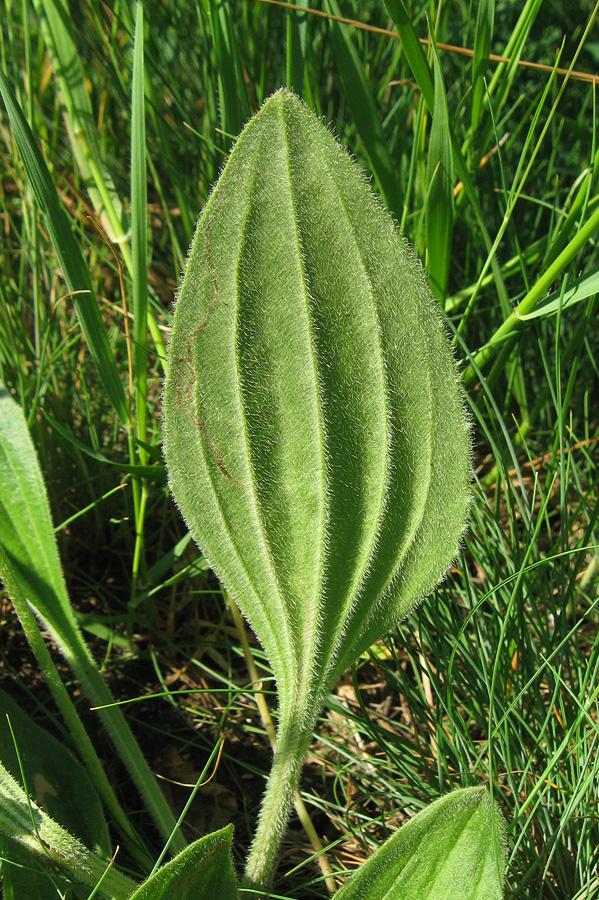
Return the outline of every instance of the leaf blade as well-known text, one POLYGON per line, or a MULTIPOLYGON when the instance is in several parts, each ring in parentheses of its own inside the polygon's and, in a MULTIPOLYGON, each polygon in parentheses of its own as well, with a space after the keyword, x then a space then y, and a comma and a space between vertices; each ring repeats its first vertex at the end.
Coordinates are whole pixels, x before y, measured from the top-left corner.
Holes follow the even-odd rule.
POLYGON ((450 122, 443 76, 436 48, 433 44, 434 92, 433 118, 429 143, 427 163, 427 207, 426 211, 427 263, 432 290, 442 305, 445 300, 450 263, 454 213, 453 190, 453 156, 450 135, 450 122))
POLYGON ((154 874, 131 896, 128 900, 238 900, 239 896, 231 858, 231 842, 233 830, 232 826, 227 826, 221 830, 205 836, 192 844, 154 874))
MULTIPOLYGON (((338 70, 346 100, 352 112, 352 117, 365 148, 372 169, 386 204, 400 221, 403 210, 403 199, 401 187, 389 149, 375 101, 363 67, 352 41, 347 26, 331 18, 330 23, 338 70)), ((327 10, 336 16, 340 16, 340 10, 335 0, 326 0, 327 10)))
POLYGON ((50 238, 72 298, 86 343, 91 353, 113 408, 123 424, 128 424, 129 413, 124 391, 114 356, 108 340, 83 256, 72 232, 68 218, 59 198, 46 164, 24 115, 14 97, 4 73, 0 69, 0 90, 8 113, 12 134, 40 209, 44 212, 50 238))
POLYGON ((418 264, 353 161, 296 96, 283 89, 271 97, 243 131, 198 222, 175 310, 164 394, 164 449, 171 489, 202 552, 242 610, 263 645, 276 678, 280 704, 277 750, 256 840, 246 871, 251 884, 259 884, 275 860, 272 833, 281 834, 319 707, 341 671, 435 586, 456 554, 469 506, 470 436, 455 367, 435 303, 418 264))
MULTIPOLYGON (((0 382, 0 572, 32 646, 38 643, 36 654, 45 674, 47 670, 40 660, 43 653, 49 657, 32 614, 42 621, 93 703, 99 707, 110 706, 99 710, 100 717, 166 839, 174 832, 174 849, 182 849, 185 843, 172 814, 137 744, 99 671, 83 638, 71 607, 60 563, 44 481, 22 411, 0 382)), ((90 771, 100 770, 95 776, 96 786, 104 788, 103 794, 125 831, 131 830, 119 807, 95 753, 54 668, 48 678, 56 678, 50 685, 71 728, 79 731, 79 744, 90 771)))
POLYGON ((409 897, 425 897, 429 900, 501 900, 503 893, 502 886, 505 863, 505 825, 500 812, 492 803, 485 788, 471 788, 455 791, 438 799, 402 826, 349 880, 337 893, 339 900, 402 900, 409 897))

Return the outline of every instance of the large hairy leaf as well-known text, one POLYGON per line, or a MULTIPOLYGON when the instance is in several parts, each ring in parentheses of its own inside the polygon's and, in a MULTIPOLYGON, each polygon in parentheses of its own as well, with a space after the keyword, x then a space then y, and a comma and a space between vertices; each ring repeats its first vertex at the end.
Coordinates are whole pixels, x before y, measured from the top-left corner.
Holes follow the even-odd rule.
MULTIPOLYGON (((464 527, 469 500, 470 436, 448 340, 421 268, 356 165, 313 114, 290 92, 281 90, 270 98, 242 132, 198 223, 175 310, 164 398, 164 448, 173 494, 202 551, 251 624, 270 659, 279 692, 278 747, 265 805, 279 820, 269 825, 266 811, 257 830, 265 835, 264 854, 272 855, 272 829, 282 829, 313 726, 323 700, 343 670, 436 585, 455 556, 464 527)), ((250 854, 249 881, 257 880, 273 861, 262 859, 255 868, 250 854)))
POLYGON ((250 622, 269 655, 284 703, 299 690, 321 694, 366 647, 392 626, 438 582, 455 555, 464 526, 469 498, 470 434, 446 337, 420 266, 356 166, 317 119, 290 93, 282 90, 270 98, 241 134, 198 225, 176 306, 164 400, 166 457, 173 493, 201 549, 250 622))

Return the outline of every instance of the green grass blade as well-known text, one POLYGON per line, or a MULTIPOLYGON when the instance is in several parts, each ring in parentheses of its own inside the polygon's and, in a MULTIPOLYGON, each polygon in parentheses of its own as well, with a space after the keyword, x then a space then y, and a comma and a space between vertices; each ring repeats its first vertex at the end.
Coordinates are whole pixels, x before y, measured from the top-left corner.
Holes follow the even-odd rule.
MULTIPOLYGON (((469 365, 464 374, 465 384, 469 383, 475 375, 475 369, 480 370, 489 360, 497 355, 493 368, 487 379, 491 386, 503 370, 511 354, 517 335, 525 321, 524 317, 529 315, 557 278, 561 277, 566 268, 599 227, 599 209, 595 209, 588 218, 584 225, 580 226, 574 237, 545 270, 520 303, 473 358, 475 365, 469 365)), ((524 165, 524 156, 520 160, 513 187, 508 198, 508 210, 495 241, 496 246, 509 222, 511 214, 539 152, 545 135, 559 103, 568 80, 566 77, 561 85, 539 138, 531 152, 530 158, 521 176, 520 172, 524 165)), ((535 124, 556 73, 559 56, 553 71, 536 111, 530 128, 528 141, 532 143, 535 124)), ((573 68, 599 9, 599 2, 594 9, 569 67, 570 72, 573 68)))
POLYGON ((567 244, 573 231, 577 228, 581 214, 584 214, 585 208, 590 212, 593 206, 599 203, 599 196, 589 197, 591 186, 599 171, 599 149, 594 155, 592 167, 587 171, 578 188, 570 209, 567 215, 552 240, 546 256, 545 264, 551 264, 567 244))
POLYGON ((498 64, 489 82, 488 90, 489 96, 494 98, 494 110, 496 118, 500 113, 508 96, 510 88, 519 69, 519 63, 531 29, 535 21, 542 4, 543 0, 526 0, 502 54, 509 62, 498 64))
MULTIPOLYGON (((433 76, 404 4, 402 0, 385 0, 385 4, 398 32, 408 62, 426 104, 432 115, 434 111, 435 93, 433 76)), ((508 302, 508 297, 500 267, 492 250, 492 244, 479 198, 474 185, 454 129, 450 121, 450 136, 453 155, 453 163, 457 177, 461 180, 466 195, 473 208, 487 250, 490 254, 490 264, 501 301, 504 304, 508 302)))
POLYGON ((481 116, 485 91, 485 78, 488 66, 488 59, 491 48, 495 9, 495 0, 479 0, 474 43, 474 54, 472 62, 472 80, 473 88, 471 126, 472 133, 476 133, 481 116))
MULTIPOLYGON (((391 157, 379 114, 364 69, 353 43, 347 26, 331 19, 330 26, 337 63, 337 68, 344 94, 359 135, 364 145, 371 168, 386 204, 398 219, 401 219, 403 208, 403 197, 395 166, 391 157)), ((333 15, 340 16, 340 11, 336 0, 326 0, 326 10, 333 15)))
POLYGON ((124 391, 113 353, 109 343, 86 265, 42 154, 4 74, 0 70, 0 89, 9 117, 13 139, 18 149, 30 183, 39 206, 45 215, 49 235, 74 304, 85 340, 94 360, 108 396, 117 415, 125 426, 129 421, 129 413, 124 391))
MULTIPOLYGON (((147 208, 146 144, 144 90, 144 24, 142 2, 137 2, 136 14, 132 92, 131 159, 131 229, 134 332, 134 377, 136 389, 136 432, 139 440, 146 441, 147 395, 147 370, 148 358, 147 341, 148 319, 147 269, 148 265, 147 236, 148 231, 147 208)), ((147 462, 145 451, 140 446, 139 457, 142 466, 147 462)))
MULTIPOLYGON (((527 0, 502 54, 510 62, 498 63, 486 87, 486 94, 481 94, 481 122, 485 123, 476 132, 476 146, 472 161, 476 166, 494 138, 493 120, 499 121, 510 95, 510 91, 518 73, 521 57, 532 27, 544 0, 527 0), (492 101, 493 116, 484 121, 482 114, 488 97, 492 101)), ((469 146, 474 139, 475 133, 472 129, 465 145, 469 146)))
POLYGON ((390 16, 395 25, 407 60, 428 108, 432 111, 434 107, 434 86, 433 77, 425 55, 406 8, 402 0, 383 0, 390 16))
POLYGON ((577 280, 562 293, 558 292, 551 294, 544 300, 536 305, 530 313, 520 313, 520 318, 524 321, 556 315, 559 311, 563 312, 582 301, 587 299, 599 292, 599 268, 596 269, 577 280))
MULTIPOLYGON (((287 14, 287 50, 286 73, 286 86, 295 93, 302 98, 304 91, 304 76, 306 49, 307 15, 298 10, 289 10, 287 14)), ((298 5, 307 6, 307 0, 302 0, 298 5)))
POLYGON ((42 410, 44 416, 53 428, 67 441, 87 456, 105 465, 111 466, 122 472, 153 482, 162 484, 166 482, 166 470, 161 460, 160 452, 146 444, 140 444, 141 449, 147 459, 153 449, 156 454, 158 465, 135 465, 120 463, 110 459, 102 453, 85 444, 74 436, 61 422, 44 410, 42 410))
POLYGON ((34 0, 34 5, 40 20, 45 43, 49 53, 59 86, 62 100, 65 106, 70 139, 77 161, 95 209, 111 240, 121 238, 126 230, 121 203, 111 178, 102 162, 96 137, 93 112, 82 66, 73 31, 72 19, 66 0, 34 0))
MULTIPOLYGON (((95 123, 84 72, 79 55, 66 0, 33 0, 39 16, 44 37, 60 89, 60 94, 66 110, 66 120, 70 142, 92 203, 105 231, 111 240, 117 243, 128 271, 133 275, 132 253, 127 237, 128 226, 120 199, 105 165, 97 142, 95 123)), ((155 313, 149 309, 149 326, 158 355, 161 360, 165 358, 165 345, 157 325, 155 313)))
POLYGON ((243 122, 252 112, 239 53, 239 47, 234 25, 232 21, 228 0, 210 0, 210 11, 215 49, 217 58, 221 129, 224 135, 226 144, 240 132, 243 122))
POLYGON ((454 209, 453 196, 453 155, 451 145, 448 106, 443 77, 436 48, 433 48, 434 84, 435 93, 433 115, 427 161, 427 204, 426 211, 427 265, 432 290, 443 305, 445 300, 451 253, 454 209))
MULTIPOLYGON (((599 209, 597 209, 579 230, 576 235, 537 281, 512 313, 496 331, 492 337, 473 358, 477 367, 481 368, 500 351, 499 364, 501 365, 512 346, 515 338, 538 303, 546 294, 555 280, 561 276, 568 265, 599 228, 599 209)), ((475 375, 473 367, 469 365, 464 374, 465 384, 471 383, 475 375)))

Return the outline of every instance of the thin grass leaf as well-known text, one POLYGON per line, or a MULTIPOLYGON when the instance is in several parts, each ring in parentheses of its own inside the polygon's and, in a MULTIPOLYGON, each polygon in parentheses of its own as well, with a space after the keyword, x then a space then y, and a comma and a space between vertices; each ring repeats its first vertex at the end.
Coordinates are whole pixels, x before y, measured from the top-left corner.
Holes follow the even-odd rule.
MULTIPOLYGON (((33 0, 40 19, 45 41, 59 85, 61 97, 66 107, 66 121, 70 141, 82 176, 94 208, 106 232, 112 241, 117 244, 128 271, 134 276, 132 257, 128 236, 128 227, 119 197, 102 158, 96 135, 96 128, 87 87, 66 0, 33 0)), ((165 346, 154 313, 150 308, 148 322, 159 359, 165 359, 165 346)))
MULTIPOLYGON (((433 76, 406 9, 403 0, 385 0, 385 4, 400 36, 406 54, 406 58, 431 115, 434 111, 435 94, 433 76)), ((453 155, 453 165, 457 176, 463 184, 464 192, 472 206, 487 250, 490 254, 490 264, 502 304, 508 302, 508 297, 500 267, 492 251, 492 244, 480 201, 476 191, 454 128, 450 122, 450 136, 453 155)))
POLYGON ((451 254, 453 226, 453 155, 451 145, 448 107, 443 77, 436 49, 433 45, 434 90, 435 94, 432 124, 427 157, 427 200, 426 215, 427 265, 432 290, 443 306, 445 299, 451 254))
MULTIPOLYGON (((287 15, 287 49, 286 82, 287 88, 295 92, 298 96, 302 97, 304 92, 304 74, 306 53, 307 15, 298 10, 288 10, 287 15)), ((301 0, 298 5, 307 7, 307 0, 301 0)))
MULTIPOLYGON (((134 376, 136 396, 136 432, 138 440, 146 441, 147 397, 147 370, 148 358, 147 343, 148 321, 147 271, 148 263, 147 240, 148 227, 147 214, 147 191, 144 86, 144 24, 142 3, 138 2, 136 8, 132 93, 131 154, 131 229, 134 336, 134 376)), ((146 464, 145 451, 140 446, 139 453, 141 466, 146 464)))
POLYGON ((431 70, 406 8, 402 0, 383 0, 388 12, 396 28, 409 66, 423 95, 425 103, 431 112, 434 108, 434 82, 431 70))
MULTIPOLYGON (((543 0, 526 0, 515 25, 503 50, 502 55, 510 62, 497 64, 492 76, 489 80, 487 90, 488 96, 492 99, 495 122, 499 120, 509 96, 510 91, 519 70, 519 64, 531 30, 541 7, 543 0)), ((493 125, 491 119, 487 125, 487 131, 485 136, 479 135, 477 139, 480 143, 478 156, 485 152, 488 145, 488 140, 492 139, 493 125)))
POLYGON ((87 456, 103 464, 108 465, 133 476, 161 484, 166 482, 166 470, 163 464, 160 464, 161 459, 160 452, 146 444, 140 445, 146 458, 150 455, 150 450, 159 464, 153 465, 134 465, 118 462, 108 459, 105 455, 80 441, 60 422, 46 411, 42 410, 44 416, 53 428, 67 441, 87 456))
POLYGON ((100 150, 97 143, 94 117, 84 73, 74 36, 72 19, 66 0, 34 0, 34 5, 40 20, 45 43, 49 53, 59 86, 62 100, 65 106, 70 140, 94 207, 110 239, 114 241, 122 237, 126 230, 121 203, 111 178, 102 161, 100 150))
POLYGON ((471 126, 473 135, 477 131, 481 116, 486 88, 485 81, 491 49, 495 11, 495 0, 479 0, 474 41, 474 53, 472 61, 472 103, 471 126))
POLYGON ((599 269, 595 269, 570 285, 567 290, 553 293, 540 303, 529 313, 517 316, 524 321, 530 321, 534 319, 555 315, 559 311, 564 312, 575 305, 599 293, 599 269))
POLYGON ((221 129, 227 144, 240 132, 243 122, 251 113, 251 107, 243 74, 243 67, 240 59, 238 42, 228 0, 210 0, 210 13, 215 50, 217 59, 218 79, 218 89, 221 129))
MULTIPOLYGON (((495 332, 491 338, 478 352, 472 360, 479 370, 498 354, 493 375, 493 383, 499 371, 503 366, 513 346, 514 340, 526 322, 526 317, 532 313, 539 301, 544 297, 551 286, 563 273, 575 256, 586 244, 599 228, 599 209, 596 209, 589 217, 584 225, 580 226, 575 236, 531 288, 512 313, 495 332)), ((469 384, 475 376, 473 365, 469 365, 464 374, 464 383, 469 384)))
POLYGON ((594 207, 599 203, 599 195, 591 196, 592 186, 599 171, 599 149, 594 154, 592 167, 586 172, 577 190, 565 220, 561 223, 557 232, 553 237, 548 248, 545 259, 545 264, 551 264, 567 244, 571 237, 572 233, 578 226, 580 218, 585 212, 592 212, 594 207))
MULTIPOLYGON (((399 220, 403 210, 403 197, 400 184, 369 83, 346 25, 330 19, 330 26, 337 63, 337 68, 347 103, 352 113, 352 117, 367 154, 370 165, 385 203, 399 220)), ((337 17, 341 14, 336 0, 326 0, 326 10, 337 17)))
POLYGON ((13 139, 18 150, 38 204, 44 214, 50 238, 74 305, 86 343, 95 362, 109 399, 117 415, 125 426, 129 423, 129 412, 121 379, 93 290, 86 265, 42 154, 23 114, 13 95, 4 73, 0 70, 0 89, 9 117, 13 139))

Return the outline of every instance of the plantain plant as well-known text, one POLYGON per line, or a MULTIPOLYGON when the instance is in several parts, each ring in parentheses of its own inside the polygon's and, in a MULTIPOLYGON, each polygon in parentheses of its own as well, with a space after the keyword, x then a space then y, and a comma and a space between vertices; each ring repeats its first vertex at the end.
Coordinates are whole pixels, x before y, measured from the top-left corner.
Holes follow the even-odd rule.
MULTIPOLYGON (((325 699, 344 670, 434 588, 457 553, 469 506, 470 430, 447 337, 420 266, 353 161, 317 118, 290 92, 282 89, 270 98, 240 136, 198 223, 176 304, 164 392, 164 450, 172 493, 195 540, 253 628, 269 659, 278 687, 278 724, 276 750, 243 882, 255 890, 268 882, 314 728, 325 699)), ((494 887, 486 881, 480 897, 499 896, 496 868, 494 887)))
MULTIPOLYGON (((213 833, 182 850, 182 836, 163 808, 148 770, 137 775, 138 786, 166 837, 171 829, 181 851, 140 885, 107 864, 106 834, 100 807, 92 850, 31 798, 21 760, 0 764, 0 824, 3 853, 20 864, 36 854, 103 896, 136 900, 222 900, 265 895, 319 712, 341 674, 376 640, 400 621, 443 577, 456 554, 464 531, 470 498, 470 431, 455 365, 440 315, 418 262, 354 162, 321 123, 293 94, 283 89, 271 97, 243 130, 200 217, 177 299, 164 387, 164 450, 172 492, 193 537, 254 630, 272 665, 278 695, 276 751, 240 890, 236 884, 230 856, 231 828, 213 833)), ((36 619, 47 627, 91 697, 110 702, 73 618, 60 569, 40 472, 22 414, 6 392, 0 392, 0 498, 6 515, 0 530, 0 567, 27 634, 71 728, 93 786, 113 814, 143 866, 145 850, 127 824, 44 647, 36 619), (34 534, 43 553, 28 552, 24 532, 34 534)), ((431 900, 498 900, 502 894, 504 858, 502 817, 483 787, 446 794, 402 827, 338 893, 340 900, 391 900, 425 896, 431 900)), ((106 727, 135 775, 139 751, 121 717, 106 711, 106 727)))

